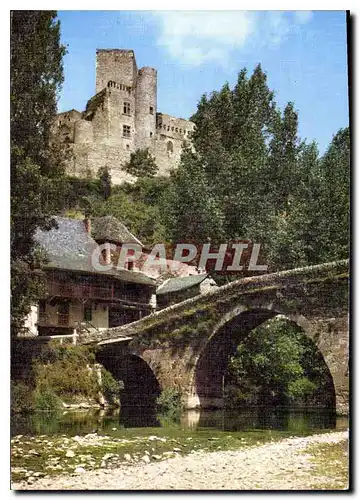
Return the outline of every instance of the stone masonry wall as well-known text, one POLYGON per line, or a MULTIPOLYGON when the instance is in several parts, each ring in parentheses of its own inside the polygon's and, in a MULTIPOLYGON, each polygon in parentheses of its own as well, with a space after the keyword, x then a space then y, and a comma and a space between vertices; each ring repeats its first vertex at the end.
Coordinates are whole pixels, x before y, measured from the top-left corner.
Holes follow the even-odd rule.
POLYGON ((157 72, 154 68, 144 67, 138 71, 133 50, 109 49, 99 49, 96 53, 96 93, 88 102, 84 112, 73 110, 61 113, 56 117, 53 130, 59 141, 71 146, 73 157, 68 163, 67 170, 70 175, 82 177, 91 175, 96 176, 100 167, 106 167, 111 171, 113 184, 120 184, 126 181, 135 179, 121 170, 125 163, 129 161, 131 152, 147 148, 154 157, 159 168, 158 175, 166 175, 179 164, 182 147, 185 143, 189 143, 194 126, 192 122, 157 112, 157 72))
POLYGON ((176 168, 180 161, 182 148, 184 144, 189 144, 191 139, 191 133, 194 128, 194 124, 191 122, 180 118, 176 118, 165 114, 157 113, 155 155, 160 175, 167 175, 171 169, 176 168))
POLYGON ((138 73, 134 52, 132 50, 112 49, 98 49, 96 52, 96 93, 97 93, 107 86, 108 81, 112 80, 119 83, 123 83, 132 87, 136 86, 137 73, 138 73))

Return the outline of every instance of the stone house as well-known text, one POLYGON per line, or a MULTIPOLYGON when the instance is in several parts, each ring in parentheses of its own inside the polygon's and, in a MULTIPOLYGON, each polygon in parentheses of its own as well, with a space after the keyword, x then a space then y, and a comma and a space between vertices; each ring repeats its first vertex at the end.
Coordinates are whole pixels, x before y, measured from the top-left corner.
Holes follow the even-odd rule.
POLYGON ((175 272, 171 258, 164 261, 165 267, 147 267, 148 249, 116 218, 111 216, 80 219, 61 217, 54 217, 57 227, 47 231, 38 230, 35 235, 35 240, 47 260, 40 270, 46 277, 46 292, 40 303, 33 305, 25 323, 29 336, 73 335, 85 329, 104 329, 118 326, 135 321, 155 311, 206 291, 216 284, 207 274, 201 274, 197 268, 183 263, 177 263, 175 272), (118 266, 119 255, 124 244, 135 244, 142 250, 139 258, 135 262, 128 261, 123 268, 118 266), (94 267, 92 258, 95 251, 101 268, 94 267))
MULTIPOLYGON (((95 219, 94 230, 89 219, 78 220, 61 217, 54 217, 58 227, 47 231, 36 231, 35 240, 48 258, 41 271, 46 275, 47 293, 39 303, 33 306, 26 323, 31 335, 72 335, 82 328, 90 328, 103 329, 120 325, 139 319, 154 310, 156 281, 139 271, 125 269, 97 270, 92 266, 91 256, 100 243, 117 240, 118 244, 138 240, 118 221, 118 232, 114 234, 114 227, 109 225, 106 217, 95 219)), ((100 260, 106 263, 100 255, 100 260)))

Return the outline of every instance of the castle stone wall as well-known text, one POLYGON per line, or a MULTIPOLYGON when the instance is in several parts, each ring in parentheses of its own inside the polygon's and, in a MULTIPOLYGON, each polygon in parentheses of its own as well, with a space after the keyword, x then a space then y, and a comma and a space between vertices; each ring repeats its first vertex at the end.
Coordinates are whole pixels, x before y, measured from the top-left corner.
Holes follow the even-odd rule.
POLYGON ((97 93, 107 86, 108 81, 112 80, 130 86, 134 88, 136 85, 137 74, 138 72, 134 53, 132 50, 112 49, 97 49, 96 54, 96 93, 97 93))
POLYGON ((114 184, 121 184, 124 182, 134 182, 135 178, 125 172, 121 167, 130 160, 130 151, 118 146, 113 146, 105 144, 87 144, 70 144, 73 155, 67 166, 67 170, 68 174, 73 176, 84 177, 96 176, 100 168, 107 167, 111 175, 114 184))
POLYGON ((159 175, 168 175, 171 169, 176 168, 180 160, 182 146, 190 141, 194 124, 186 120, 157 112, 157 70, 146 66, 138 71, 133 50, 109 49, 96 50, 96 94, 88 101, 84 112, 73 110, 58 114, 53 127, 53 132, 59 141, 71 146, 73 155, 67 166, 68 173, 77 176, 96 176, 100 167, 106 167, 111 171, 113 183, 117 184, 134 179, 122 170, 125 163, 129 161, 131 153, 147 147, 154 156, 159 169, 159 175))
POLYGON ((136 92, 136 136, 135 143, 136 149, 148 149, 153 152, 155 148, 156 118, 157 104, 157 70, 146 67, 139 70, 136 92))
POLYGON ((74 123, 74 143, 78 144, 89 143, 93 142, 93 127, 92 122, 86 120, 80 119, 74 123))
POLYGON ((175 168, 179 165, 183 145, 190 143, 191 133, 194 128, 194 124, 181 118, 176 118, 169 115, 158 113, 157 118, 157 129, 155 151, 156 162, 159 168, 159 175, 168 175, 169 171, 175 168))

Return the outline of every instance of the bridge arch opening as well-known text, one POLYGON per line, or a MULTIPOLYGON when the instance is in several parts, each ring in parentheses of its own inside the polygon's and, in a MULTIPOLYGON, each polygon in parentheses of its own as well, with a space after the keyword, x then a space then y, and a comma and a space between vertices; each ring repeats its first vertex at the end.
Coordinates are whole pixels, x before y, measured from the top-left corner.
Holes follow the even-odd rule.
MULTIPOLYGON (((329 369, 322 355, 302 325, 293 319, 281 315, 277 312, 269 309, 243 310, 226 321, 221 325, 210 338, 197 361, 194 372, 191 399, 195 405, 201 408, 221 408, 225 406, 226 400, 229 396, 229 390, 231 383, 231 377, 229 377, 229 361, 236 355, 242 367, 241 358, 241 350, 244 346, 248 356, 251 351, 251 340, 259 331, 260 339, 264 334, 264 327, 273 324, 277 321, 281 321, 297 332, 299 339, 315 361, 314 372, 305 368, 303 380, 300 373, 298 385, 307 384, 309 394, 313 394, 313 399, 309 396, 307 405, 320 406, 334 410, 336 406, 336 399, 333 379, 329 369), (321 382, 321 387, 313 388, 313 392, 311 393, 311 379, 315 381, 316 375, 321 382), (317 370, 321 372, 320 379, 317 370)), ((238 405, 248 406, 252 404, 262 405, 286 405, 286 394, 276 394, 278 388, 280 392, 282 387, 280 383, 277 388, 276 385, 267 399, 266 390, 256 398, 247 398, 239 392, 238 405)), ((258 366, 261 371, 261 352, 258 352, 258 366)), ((250 379, 249 370, 240 372, 250 379)), ((250 392, 258 390, 252 387, 249 379, 250 392)), ((292 391, 296 394, 296 384, 292 391)), ((306 389, 300 387, 300 392, 306 389)), ((288 398, 288 405, 292 404, 288 398)), ((274 366, 275 373, 278 367, 274 366)), ((273 347, 268 345, 268 349, 273 347)))
POLYGON ((120 394, 121 412, 126 408, 145 408, 149 411, 155 410, 156 400, 161 393, 161 389, 158 380, 148 364, 140 357, 132 354, 118 353, 114 349, 107 348, 97 352, 97 359, 113 376, 117 380, 122 381, 124 387, 120 394))

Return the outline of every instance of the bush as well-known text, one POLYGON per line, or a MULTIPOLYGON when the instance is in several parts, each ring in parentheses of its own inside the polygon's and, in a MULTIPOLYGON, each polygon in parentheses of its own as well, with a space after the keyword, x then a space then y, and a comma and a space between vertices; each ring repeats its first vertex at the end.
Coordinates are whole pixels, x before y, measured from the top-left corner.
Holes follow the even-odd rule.
POLYGON ((47 388, 42 391, 37 389, 34 393, 34 410, 38 411, 50 413, 58 413, 62 407, 62 403, 60 399, 54 391, 50 388, 47 388))
POLYGON ((12 381, 11 384, 11 412, 16 413, 27 413, 33 411, 34 407, 34 403, 32 393, 32 389, 28 385, 23 382, 19 381, 12 381))
POLYGON ((124 387, 123 382, 115 380, 111 373, 104 368, 101 368, 101 375, 102 385, 101 389, 103 393, 105 398, 110 404, 114 404, 119 405, 120 399, 120 392, 124 387))
POLYGON ((89 367, 94 364, 95 357, 93 352, 86 347, 64 346, 54 346, 50 345, 46 350, 42 351, 40 358, 33 365, 35 376, 36 389, 41 393, 45 393, 49 390, 53 391, 57 396, 69 399, 78 396, 86 398, 96 399, 98 387, 96 375, 89 367))
POLYGON ((162 414, 172 417, 179 417, 181 412, 183 408, 182 395, 178 389, 174 388, 164 389, 156 401, 157 410, 162 414))
POLYGON ((58 396, 66 397, 81 396, 87 398, 96 398, 98 386, 95 373, 89 369, 86 365, 82 365, 74 362, 64 361, 57 361, 44 365, 38 364, 35 366, 36 374, 36 387, 41 393, 50 389, 55 392, 58 396))

